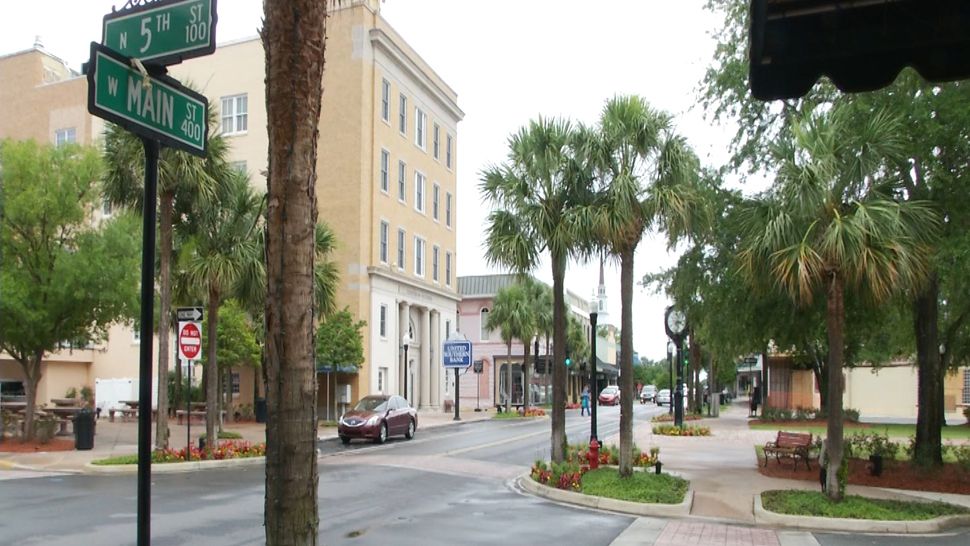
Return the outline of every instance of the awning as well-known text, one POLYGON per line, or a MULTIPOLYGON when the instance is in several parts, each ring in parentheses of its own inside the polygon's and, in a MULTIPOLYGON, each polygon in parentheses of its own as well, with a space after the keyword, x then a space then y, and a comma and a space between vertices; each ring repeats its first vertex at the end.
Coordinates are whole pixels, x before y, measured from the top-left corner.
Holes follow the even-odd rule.
POLYGON ((358 373, 359 367, 352 365, 339 365, 335 366, 330 364, 317 364, 316 369, 316 373, 321 374, 343 373, 354 374, 358 373))
POLYGON ((826 75, 843 92, 856 92, 875 90, 890 84, 904 67, 911 66, 928 81, 939 82, 970 78, 970 2, 963 0, 752 0, 750 15, 750 82, 753 96, 762 100, 796 98, 804 95, 822 75, 826 75))

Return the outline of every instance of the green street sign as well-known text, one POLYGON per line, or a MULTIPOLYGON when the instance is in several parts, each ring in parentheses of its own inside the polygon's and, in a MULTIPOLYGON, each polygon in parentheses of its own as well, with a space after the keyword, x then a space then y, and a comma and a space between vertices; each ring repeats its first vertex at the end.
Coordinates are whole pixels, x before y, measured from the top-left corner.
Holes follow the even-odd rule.
POLYGON ((162 65, 176 64, 182 60, 210 54, 215 51, 216 9, 216 0, 162 0, 130 9, 113 12, 104 16, 103 25, 102 44, 125 56, 136 58, 146 63, 162 65))
POLYGON ((165 76, 144 76, 138 71, 130 67, 130 60, 92 41, 90 62, 85 66, 88 84, 88 110, 91 114, 116 123, 141 136, 156 140, 169 147, 184 150, 199 156, 205 156, 207 132, 207 100, 204 96, 188 89, 172 78, 165 76), (150 85, 145 85, 146 78, 150 85))

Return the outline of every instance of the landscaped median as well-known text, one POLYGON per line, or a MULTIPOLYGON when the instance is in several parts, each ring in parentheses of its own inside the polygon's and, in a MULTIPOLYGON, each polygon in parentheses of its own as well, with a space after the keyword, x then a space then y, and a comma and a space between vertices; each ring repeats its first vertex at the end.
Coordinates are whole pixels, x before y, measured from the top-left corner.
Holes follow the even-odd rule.
POLYGON ((930 502, 877 499, 848 495, 839 503, 832 502, 820 492, 797 490, 777 490, 764 492, 755 496, 754 511, 756 523, 808 529, 859 532, 906 533, 931 533, 954 527, 970 524, 970 510, 964 507, 938 502, 930 502))
POLYGON ((627 479, 620 479, 616 468, 608 467, 587 471, 580 479, 580 491, 560 489, 541 484, 534 480, 529 472, 519 477, 518 483, 522 489, 538 496, 555 501, 593 508, 620 512, 640 516, 683 517, 689 514, 693 498, 693 492, 686 480, 667 474, 658 475, 648 471, 636 471, 633 476, 627 479))
MULTIPOLYGON (((189 448, 188 458, 185 447, 180 450, 169 449, 152 451, 152 473, 180 472, 210 468, 265 464, 265 443, 252 443, 244 441, 226 441, 219 444, 208 459, 205 452, 193 447, 189 448)), ((137 471, 138 456, 134 454, 107 458, 93 461, 86 466, 92 473, 125 473, 137 471)))

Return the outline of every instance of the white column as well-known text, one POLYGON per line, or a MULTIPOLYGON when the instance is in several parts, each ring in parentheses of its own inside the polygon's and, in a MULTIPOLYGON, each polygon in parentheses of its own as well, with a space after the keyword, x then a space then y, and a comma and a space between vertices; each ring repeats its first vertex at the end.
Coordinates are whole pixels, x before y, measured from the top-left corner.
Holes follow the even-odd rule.
POLYGON ((431 334, 431 356, 430 367, 431 395, 430 404, 435 409, 441 408, 441 385, 442 361, 441 352, 442 348, 440 328, 440 313, 432 309, 431 314, 430 330, 431 334))
POLYGON ((420 312, 421 328, 421 348, 419 377, 420 387, 419 407, 422 409, 430 407, 431 373, 430 365, 431 343, 430 313, 428 308, 422 308, 420 312))
POLYGON ((405 373, 407 368, 405 359, 411 357, 411 352, 404 353, 403 349, 403 342, 404 336, 408 333, 409 323, 410 307, 407 302, 400 302, 399 317, 397 331, 397 338, 396 342, 401 351, 398 365, 397 384, 397 392, 402 396, 408 398, 407 394, 404 390, 405 373))

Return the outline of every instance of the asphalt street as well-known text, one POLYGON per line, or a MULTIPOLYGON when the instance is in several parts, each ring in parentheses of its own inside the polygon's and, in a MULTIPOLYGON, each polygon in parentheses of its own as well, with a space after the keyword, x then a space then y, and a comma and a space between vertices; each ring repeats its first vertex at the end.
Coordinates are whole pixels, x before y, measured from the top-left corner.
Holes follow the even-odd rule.
MULTIPOLYGON (((383 446, 356 442, 344 447, 337 439, 320 442, 320 544, 389 545, 575 544, 608 546, 635 521, 633 517, 565 506, 523 494, 514 487, 513 478, 549 452, 549 419, 530 421, 489 420, 424 430, 419 427, 415 440, 393 439, 383 446)), ((10 472, 0 482, 0 544, 23 545, 134 544, 136 535, 136 476, 63 475, 25 472, 21 477, 10 472)), ((262 465, 227 469, 153 475, 152 544, 159 545, 203 544, 208 546, 263 544, 262 521, 265 477, 262 465)), ((815 534, 816 543, 827 546, 969 544, 967 529, 941 535, 896 537, 883 535, 815 534)), ((569 413, 566 432, 572 443, 588 441, 589 418, 569 413)), ((606 437, 618 430, 618 408, 600 408, 599 436, 606 437)), ((636 404, 636 422, 643 423, 666 409, 636 404)))

